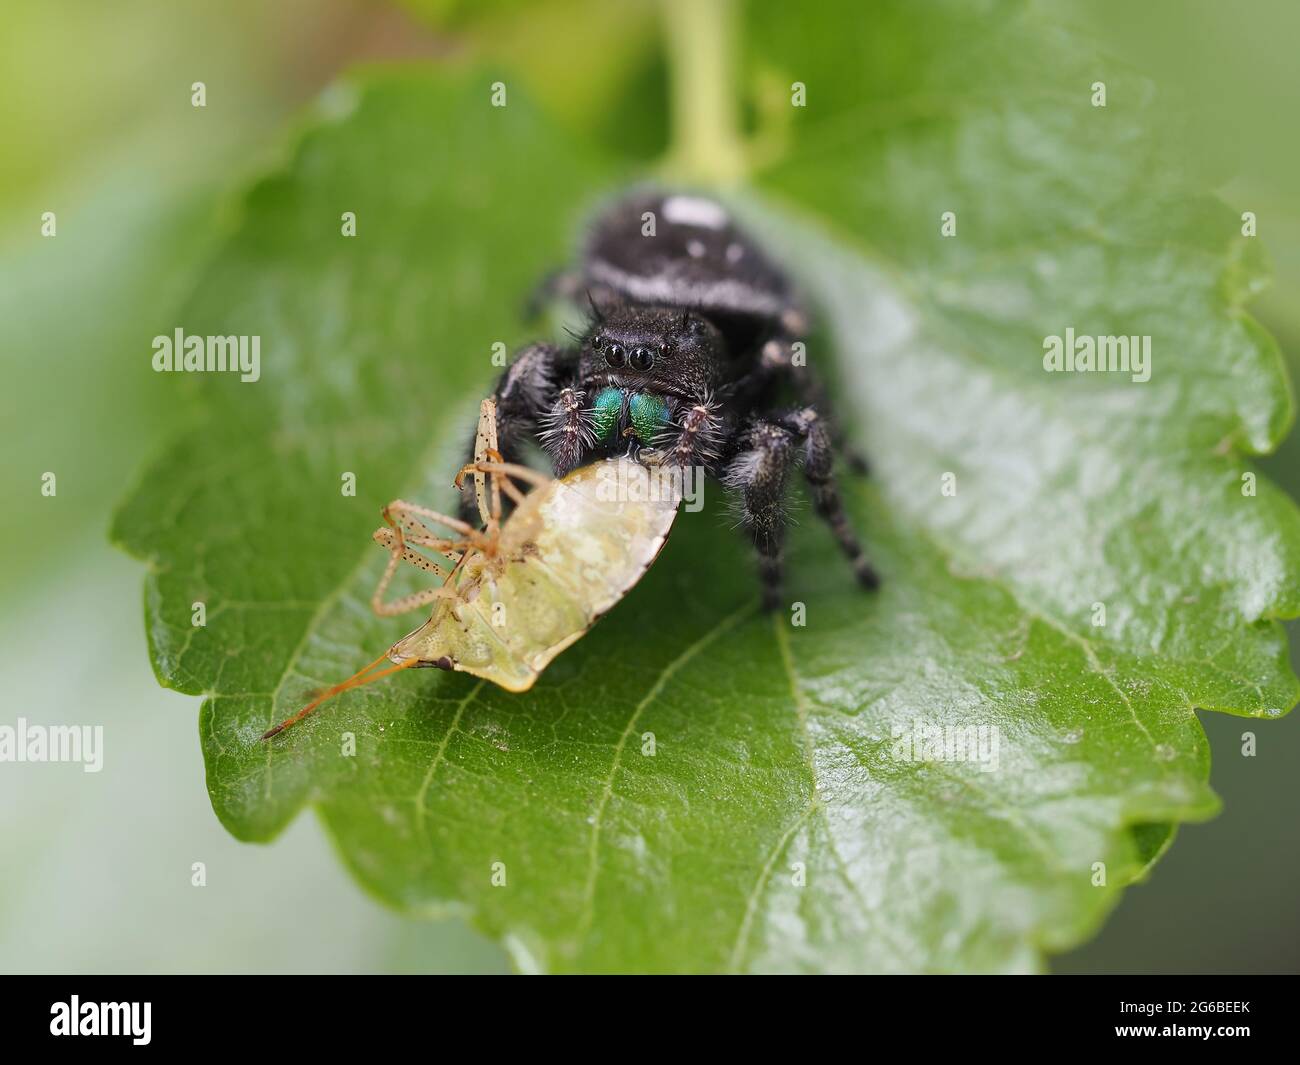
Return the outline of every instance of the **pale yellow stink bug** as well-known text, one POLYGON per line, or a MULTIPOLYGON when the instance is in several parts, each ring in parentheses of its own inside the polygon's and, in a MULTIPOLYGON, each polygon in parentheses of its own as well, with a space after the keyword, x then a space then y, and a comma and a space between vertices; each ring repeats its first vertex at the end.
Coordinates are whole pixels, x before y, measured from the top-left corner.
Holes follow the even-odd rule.
POLYGON ((431 667, 468 672, 515 692, 527 691, 549 663, 582 635, 635 585, 662 549, 677 513, 682 493, 679 479, 655 477, 655 467, 622 456, 578 468, 557 481, 530 468, 504 462, 497 450, 495 403, 486 398, 481 405, 474 461, 460 470, 456 484, 472 474, 483 530, 463 521, 398 499, 383 509, 385 525, 375 532, 374 540, 390 552, 390 559, 370 603, 377 614, 390 617, 433 603, 428 620, 346 681, 329 688, 293 716, 262 734, 266 740, 298 722, 332 696, 411 667, 431 667), (383 596, 402 561, 442 578, 441 584, 386 603, 383 596), (503 522, 502 493, 516 505, 503 522), (437 535, 426 522, 445 527, 451 535, 437 535), (515 482, 531 486, 526 495, 515 482))

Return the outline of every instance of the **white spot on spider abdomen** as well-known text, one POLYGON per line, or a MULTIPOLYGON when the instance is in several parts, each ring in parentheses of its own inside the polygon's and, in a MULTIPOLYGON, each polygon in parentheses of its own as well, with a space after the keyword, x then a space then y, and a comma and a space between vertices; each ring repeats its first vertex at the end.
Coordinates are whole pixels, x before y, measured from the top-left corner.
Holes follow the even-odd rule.
POLYGON ((720 205, 713 201, 696 197, 677 195, 664 200, 663 213, 666 220, 673 224, 720 230, 726 227, 729 221, 727 213, 720 205))

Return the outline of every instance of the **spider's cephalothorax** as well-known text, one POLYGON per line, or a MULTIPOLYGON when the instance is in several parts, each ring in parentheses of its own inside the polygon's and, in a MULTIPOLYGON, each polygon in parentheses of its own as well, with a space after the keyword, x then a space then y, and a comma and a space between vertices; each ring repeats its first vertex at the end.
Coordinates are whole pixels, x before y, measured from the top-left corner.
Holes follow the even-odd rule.
POLYGON ((542 286, 539 296, 584 297, 591 308, 590 322, 571 346, 532 344, 519 352, 495 388, 502 455, 511 461, 530 435, 547 450, 558 476, 598 457, 651 449, 661 463, 703 467, 738 494, 743 521, 758 554, 765 607, 780 605, 789 468, 802 465, 816 512, 828 522, 861 583, 873 588, 878 581, 847 520, 833 474, 833 446, 839 443, 822 388, 796 347, 807 330, 807 318, 790 282, 712 200, 681 194, 638 193, 612 204, 595 221, 576 270, 555 275, 542 286))

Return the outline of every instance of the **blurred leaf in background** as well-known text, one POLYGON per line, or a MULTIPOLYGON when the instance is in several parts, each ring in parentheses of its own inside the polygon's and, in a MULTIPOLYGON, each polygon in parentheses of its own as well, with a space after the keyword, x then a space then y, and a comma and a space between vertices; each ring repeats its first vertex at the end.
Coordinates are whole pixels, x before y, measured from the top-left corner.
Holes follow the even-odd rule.
MULTIPOLYGON (((1161 97, 1195 118, 1196 131, 1181 142, 1181 152, 1200 159, 1233 207, 1257 213, 1260 238, 1273 260, 1275 279, 1252 303, 1252 310, 1277 338, 1295 377, 1300 369, 1300 203, 1294 191, 1300 156, 1292 118, 1300 108, 1300 80, 1294 76, 1294 42, 1300 34, 1300 7, 1288 0, 1255 0, 1231 6, 1208 0, 1150 0, 1142 4, 1102 0, 1083 5, 1063 0, 1052 5, 1055 13, 1097 37, 1116 55, 1151 77, 1161 97)), ((1294 782, 1300 774, 1300 737, 1293 728, 1260 732, 1258 755, 1245 758, 1242 724, 1207 713, 1201 716, 1215 751, 1212 782, 1225 801, 1225 812, 1208 824, 1185 833, 1156 870, 1151 884, 1130 894, 1099 938, 1053 966, 1063 971, 1295 971, 1300 965, 1300 852, 1292 819, 1277 814, 1294 803, 1294 782)), ((1293 432, 1259 466, 1295 498, 1300 498, 1300 434, 1293 432)), ((1300 661, 1300 624, 1290 622, 1292 661, 1300 661)))
POLYGON ((1294 45, 1300 34, 1300 6, 1287 0, 1254 0, 1233 6, 1209 0, 1152 0, 1138 5, 1119 0, 1098 0, 1085 4, 1053 0, 1055 13, 1103 40, 1108 48, 1154 80, 1159 96, 1190 118, 1195 130, 1179 142, 1184 158, 1198 160, 1232 205, 1257 213, 1260 236, 1274 258, 1276 279, 1252 308, 1276 331, 1284 334, 1284 351, 1300 350, 1289 338, 1300 337, 1300 302, 1293 297, 1300 283, 1300 197, 1295 196, 1296 176, 1300 171, 1300 141, 1288 132, 1288 117, 1300 110, 1300 80, 1295 76, 1294 45))

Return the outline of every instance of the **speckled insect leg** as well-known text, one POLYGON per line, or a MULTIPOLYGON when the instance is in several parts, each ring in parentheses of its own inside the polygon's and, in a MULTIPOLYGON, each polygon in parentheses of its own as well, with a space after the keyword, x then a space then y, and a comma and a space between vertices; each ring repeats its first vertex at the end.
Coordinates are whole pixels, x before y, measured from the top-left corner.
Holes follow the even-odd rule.
POLYGON ((384 595, 400 563, 404 561, 424 571, 443 578, 450 572, 447 568, 406 546, 402 534, 396 528, 380 528, 374 535, 374 540, 390 552, 390 559, 372 596, 370 606, 377 616, 395 616, 417 608, 440 597, 441 585, 411 594, 390 602, 384 602, 384 595))
MULTIPOLYGON (((439 537, 414 516, 418 514, 455 529, 462 523, 423 507, 397 500, 384 507, 383 515, 386 525, 374 533, 374 541, 390 552, 390 559, 371 598, 371 608, 377 616, 395 616, 420 607, 439 597, 441 585, 407 595, 391 602, 385 602, 383 598, 399 565, 403 561, 423 571, 445 579, 450 572, 449 568, 411 548, 410 543, 429 547, 445 555, 454 562, 459 561, 462 552, 473 547, 468 541, 439 537)), ((464 531, 470 531, 468 526, 463 526, 464 531)))
MULTIPOLYGON (((539 421, 550 408, 555 398, 556 381, 564 371, 565 353, 554 345, 540 343, 527 346, 520 351, 498 381, 492 395, 495 401, 498 448, 504 457, 512 461, 517 460, 519 447, 536 429, 539 421)), ((461 518, 473 522, 478 514, 473 488, 463 491, 457 508, 461 518)), ((474 461, 477 427, 466 449, 467 461, 474 461)))
POLYGON ((780 335, 766 341, 760 353, 760 365, 765 372, 772 375, 783 375, 790 381, 801 403, 819 410, 827 424, 830 441, 852 471, 859 474, 869 473, 869 466, 865 458, 849 444, 834 414, 829 395, 819 375, 808 364, 798 365, 794 359, 793 345, 800 339, 792 335, 780 335))
POLYGON ((803 444, 803 471, 810 488, 815 512, 828 524, 843 553, 849 561, 859 582, 865 587, 875 589, 880 583, 878 575, 867 559, 846 514, 833 469, 833 453, 829 429, 824 418, 814 407, 806 407, 783 417, 782 423, 803 444))
POLYGON ((459 534, 461 538, 472 537, 475 533, 474 527, 464 520, 445 515, 429 508, 402 500, 394 500, 383 508, 382 515, 386 523, 391 527, 396 527, 399 523, 406 526, 412 533, 435 539, 441 539, 418 519, 425 518, 450 529, 459 534))
POLYGON ((780 426, 769 422, 760 421, 750 424, 744 434, 740 450, 727 468, 723 478, 724 485, 741 493, 742 519, 757 552, 763 609, 772 610, 782 606, 785 534, 787 521, 785 497, 788 470, 795 454, 790 433, 780 426))

